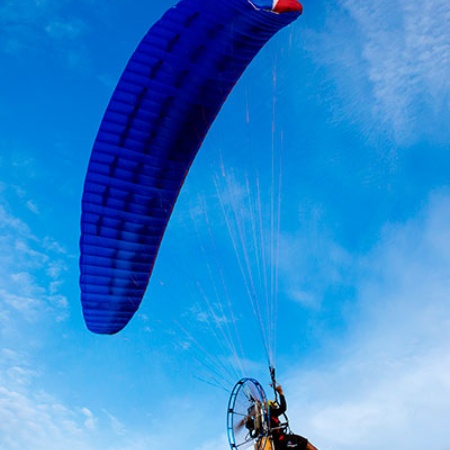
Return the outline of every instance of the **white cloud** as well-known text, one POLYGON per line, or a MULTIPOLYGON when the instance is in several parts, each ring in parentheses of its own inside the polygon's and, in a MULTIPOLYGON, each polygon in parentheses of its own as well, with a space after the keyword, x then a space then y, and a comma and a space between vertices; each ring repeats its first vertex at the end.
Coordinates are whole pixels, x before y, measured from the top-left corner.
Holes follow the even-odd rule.
MULTIPOLYGON (((44 449, 53 449, 62 448, 77 441, 82 429, 77 422, 81 422, 81 416, 63 406, 51 396, 36 388, 36 382, 39 378, 39 373, 32 369, 29 363, 27 354, 3 347, 0 351, 0 449, 11 450, 23 448, 44 449)), ((76 445, 72 448, 84 448, 80 445, 76 445)))
MULTIPOLYGON (((63 248, 47 238, 41 239, 32 233, 28 224, 13 215, 0 202, 0 228, 1 232, 0 243, 0 311, 5 319, 10 320, 14 317, 14 313, 28 321, 35 321, 43 317, 49 317, 49 311, 56 313, 56 320, 60 320, 65 317, 68 306, 67 300, 61 291, 65 274, 68 266, 62 258, 63 248)), ((4 325, 2 333, 7 329, 4 325)))
POLYGON ((62 254, 67 254, 66 249, 53 239, 48 237, 45 237, 42 242, 43 247, 46 251, 51 252, 62 254))
POLYGON ((28 200, 26 203, 27 208, 32 212, 36 214, 39 214, 39 208, 36 203, 32 200, 28 200))
POLYGON ((48 0, 18 0, 10 1, 6 0, 0 7, 0 49, 10 54, 21 54, 32 50, 34 54, 41 53, 44 48, 46 54, 57 54, 65 57, 68 64, 77 63, 81 61, 80 44, 80 39, 86 31, 86 25, 81 19, 74 17, 68 18, 63 9, 69 1, 65 0, 60 1, 48 0))
POLYGON ((334 343, 333 353, 321 365, 320 370, 292 372, 285 386, 290 404, 291 423, 294 430, 307 435, 319 448, 340 449, 356 447, 362 450, 371 450, 386 445, 414 450, 429 446, 443 450, 447 448, 450 387, 450 247, 450 233, 448 227, 450 216, 450 196, 444 193, 433 196, 428 207, 419 216, 407 223, 389 227, 385 232, 383 241, 366 259, 358 288, 358 303, 355 307, 350 335, 345 342, 334 343))
POLYGON ((40 266, 48 260, 48 256, 43 252, 39 250, 35 250, 32 246, 34 243, 35 238, 31 235, 23 236, 18 236, 14 243, 14 248, 20 255, 24 257, 29 258, 30 263, 34 266, 40 266))
POLYGON ((332 81, 340 86, 339 99, 334 91, 333 104, 345 104, 347 120, 350 116, 357 122, 366 117, 369 127, 378 129, 388 128, 399 145, 413 143, 425 136, 444 143, 447 139, 450 99, 450 33, 448 27, 450 20, 450 3, 446 0, 432 0, 422 5, 406 0, 381 0, 375 3, 355 0, 340 0, 341 9, 328 11, 330 28, 322 38, 319 48, 314 47, 315 57, 320 59, 322 64, 332 68, 332 81), (354 25, 348 19, 347 12, 353 20, 354 25))
POLYGON ((41 301, 32 297, 12 294, 4 290, 0 290, 0 297, 5 306, 9 306, 19 313, 28 320, 35 320, 39 312, 42 308, 41 301))
MULTIPOLYGON (((288 391, 295 393, 290 399, 291 405, 290 410, 293 428, 300 433, 304 433, 321 448, 345 449, 350 446, 370 450, 375 449, 387 441, 393 446, 404 446, 411 449, 417 449, 432 443, 436 448, 444 449, 448 431, 446 419, 450 411, 447 401, 450 391, 448 345, 441 342, 442 349, 438 351, 431 350, 422 356, 405 356, 400 350, 398 343, 394 342, 383 354, 371 353, 369 348, 360 352, 350 353, 347 358, 329 366, 324 366, 322 371, 294 377, 290 382, 288 391), (296 393, 298 384, 304 385, 302 394, 296 393)), ((364 347, 365 343, 360 341, 359 346, 364 347)))
POLYGON ((85 416, 84 425, 86 429, 91 430, 95 430, 96 428, 97 420, 94 415, 88 408, 84 407, 81 410, 82 414, 85 416))
POLYGON ((10 450, 27 448, 39 450, 58 449, 69 447, 75 449, 85 449, 94 448, 86 442, 81 422, 82 416, 68 409, 47 395, 35 394, 28 392, 20 392, 0 386, 0 447, 6 450, 10 450))
POLYGON ((450 6, 447 1, 435 0, 419 8, 411 2, 399 1, 388 14, 389 20, 385 20, 387 9, 393 6, 391 2, 383 2, 374 13, 367 9, 363 9, 353 1, 348 1, 347 5, 351 12, 355 12, 362 26, 367 32, 367 40, 363 54, 370 66, 369 75, 374 87, 374 92, 380 116, 387 113, 398 134, 404 129, 417 125, 417 109, 428 103, 435 108, 434 113, 440 113, 443 106, 446 110, 449 103, 440 104, 443 99, 449 99, 450 87, 447 74, 450 68, 450 49, 448 25, 450 18, 450 6), (391 17, 395 14, 396 18, 391 17))
POLYGON ((79 407, 69 406, 40 387, 44 375, 32 369, 28 354, 3 347, 0 351, 0 449, 5 450, 25 449, 42 450, 59 450, 63 448, 68 448, 76 450, 86 450, 102 448, 111 448, 118 443, 117 436, 126 434, 123 426, 122 429, 119 421, 109 414, 97 416, 91 409, 86 406, 79 407))
POLYGON ((111 414, 107 411, 103 409, 103 413, 109 418, 110 424, 111 429, 115 435, 122 436, 126 434, 126 428, 124 424, 116 417, 111 414))
POLYGON ((25 355, 4 349, 0 354, 0 448, 6 450, 26 449, 41 450, 59 450, 63 448, 90 450, 99 449, 143 450, 150 448, 158 449, 167 447, 168 439, 173 450, 186 448, 186 442, 192 443, 192 447, 200 450, 208 448, 227 449, 225 436, 203 442, 209 436, 202 406, 203 398, 197 402, 190 398, 168 400, 168 407, 156 414, 149 414, 147 428, 131 425, 127 427, 116 417, 104 410, 97 414, 87 406, 78 407, 68 406, 50 394, 38 388, 40 377, 24 366, 25 355), (24 377, 28 377, 28 383, 18 382, 14 375, 21 373, 23 367, 24 377), (20 360, 22 365, 11 367, 9 377, 5 376, 9 364, 20 360))
POLYGON ((13 384, 20 389, 24 388, 29 385, 37 374, 37 372, 31 369, 28 364, 24 360, 24 355, 9 348, 2 348, 0 351, 0 384, 3 386, 8 386, 13 384))
POLYGON ((281 238, 280 277, 282 281, 282 288, 286 293, 287 297, 297 301, 304 306, 311 309, 319 309, 328 290, 336 286, 343 286, 349 283, 348 277, 349 269, 355 262, 349 252, 325 236, 312 236, 308 233, 297 232, 295 236, 283 234, 281 238))
POLYGON ((4 207, 0 203, 0 227, 2 228, 7 227, 15 229, 19 232, 23 234, 29 234, 29 228, 24 222, 19 219, 14 217, 8 213, 4 207))
POLYGON ((55 260, 48 263, 46 271, 49 277, 56 280, 60 278, 64 273, 68 271, 68 267, 65 261, 61 260, 55 260))
POLYGON ((73 20, 69 22, 67 21, 56 20, 47 25, 45 29, 49 36, 56 39, 75 39, 79 37, 84 32, 85 26, 81 21, 77 21, 73 20))

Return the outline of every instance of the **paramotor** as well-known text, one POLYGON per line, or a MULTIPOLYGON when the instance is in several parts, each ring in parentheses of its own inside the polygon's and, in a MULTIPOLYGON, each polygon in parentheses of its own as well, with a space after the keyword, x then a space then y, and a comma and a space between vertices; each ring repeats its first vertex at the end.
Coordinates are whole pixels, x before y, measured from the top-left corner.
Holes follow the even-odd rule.
POLYGON ((256 450, 271 450, 270 431, 269 425, 270 421, 267 398, 263 388, 259 382, 251 378, 243 378, 234 386, 229 400, 227 416, 227 424, 228 440, 232 450, 243 449, 253 445, 256 450))

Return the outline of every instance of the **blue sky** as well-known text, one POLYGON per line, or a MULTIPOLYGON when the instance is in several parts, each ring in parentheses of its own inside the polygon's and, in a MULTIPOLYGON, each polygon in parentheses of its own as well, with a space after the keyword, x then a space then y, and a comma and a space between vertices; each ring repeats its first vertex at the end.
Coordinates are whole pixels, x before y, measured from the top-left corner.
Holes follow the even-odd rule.
POLYGON ((250 247, 231 241, 225 218, 238 217, 227 225, 242 227, 247 243, 254 223, 265 234, 258 251, 268 255, 273 245, 278 248, 277 271, 276 365, 288 398, 291 426, 321 449, 378 449, 380 445, 416 449, 426 446, 447 450, 450 385, 450 157, 448 153, 450 109, 450 5, 447 0, 433 0, 421 5, 408 1, 304 0, 304 16, 269 42, 238 83, 206 139, 181 194, 140 312, 123 332, 113 337, 91 335, 84 327, 79 301, 78 262, 80 196, 91 147, 106 104, 131 52, 149 27, 173 3, 83 0, 1 0, 0 5, 0 441, 1 449, 128 449, 161 448, 226 449, 225 416, 228 390, 236 380, 232 376, 219 388, 210 384, 212 367, 200 362, 207 354, 235 368, 238 361, 215 337, 220 323, 237 326, 244 350, 236 376, 257 376, 269 392, 264 355, 237 259, 248 257, 255 280, 259 279, 259 261, 250 247), (271 193, 280 207, 280 232, 270 235, 271 193), (219 314, 209 327, 211 308, 233 306, 234 321, 219 314), (257 209, 248 207, 249 199, 261 206, 261 222, 257 209), (274 154, 276 179, 271 175, 274 154))

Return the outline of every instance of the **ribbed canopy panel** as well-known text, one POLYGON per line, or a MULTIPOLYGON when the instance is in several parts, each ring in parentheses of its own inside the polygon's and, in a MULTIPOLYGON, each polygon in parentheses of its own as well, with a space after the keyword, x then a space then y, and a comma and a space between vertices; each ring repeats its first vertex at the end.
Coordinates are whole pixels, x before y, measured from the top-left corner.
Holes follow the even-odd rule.
POLYGON ((138 308, 146 289, 165 230, 178 195, 188 171, 207 132, 229 93, 247 66, 262 47, 275 33, 298 17, 299 11, 280 14, 258 9, 246 0, 183 0, 172 8, 150 29, 131 58, 114 92, 106 111, 93 148, 85 183, 82 201, 80 279, 83 312, 87 326, 92 332, 110 334, 120 331, 129 321, 138 308))

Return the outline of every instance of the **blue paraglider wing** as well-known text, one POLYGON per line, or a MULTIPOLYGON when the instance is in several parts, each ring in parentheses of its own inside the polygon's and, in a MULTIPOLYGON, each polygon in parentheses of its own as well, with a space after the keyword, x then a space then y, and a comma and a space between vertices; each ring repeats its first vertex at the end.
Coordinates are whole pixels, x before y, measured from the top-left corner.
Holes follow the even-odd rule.
POLYGON ((298 17, 300 10, 281 14, 258 8, 247 0, 183 0, 172 8, 150 29, 131 58, 110 100, 93 147, 82 198, 80 278, 82 307, 87 327, 93 332, 111 334, 120 331, 129 321, 138 308, 145 292, 165 230, 178 195, 193 160, 207 132, 230 91, 249 63, 272 35, 298 17))

